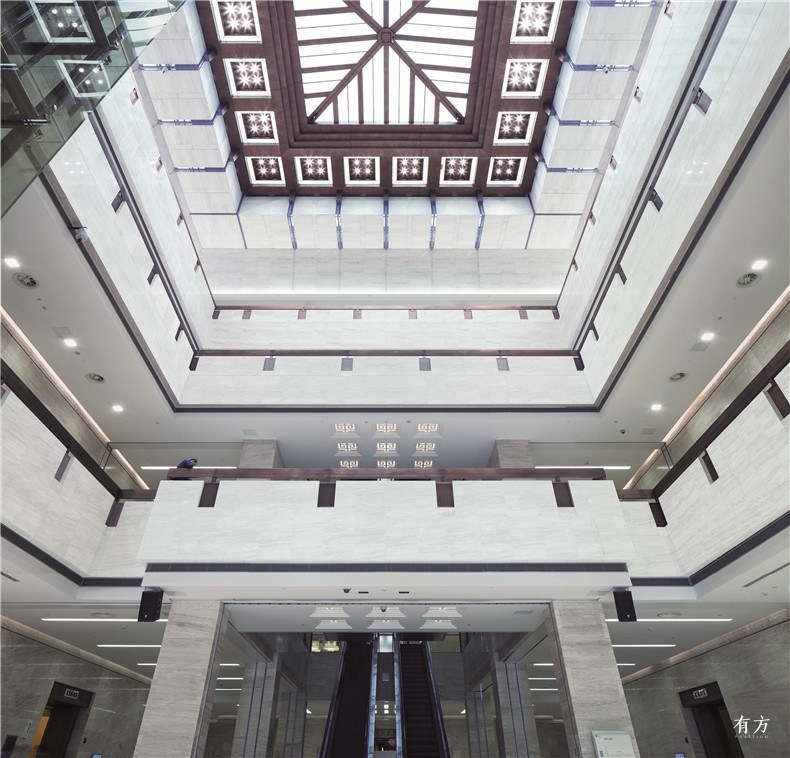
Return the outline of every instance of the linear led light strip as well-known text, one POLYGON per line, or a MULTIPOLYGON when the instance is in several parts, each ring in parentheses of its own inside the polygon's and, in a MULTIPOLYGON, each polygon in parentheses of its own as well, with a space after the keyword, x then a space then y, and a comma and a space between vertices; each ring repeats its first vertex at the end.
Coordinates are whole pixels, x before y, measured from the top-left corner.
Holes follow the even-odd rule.
MULTIPOLYGON (((50 622, 100 622, 104 623, 113 622, 137 622, 137 618, 59 618, 47 617, 40 620, 50 622)), ((167 619, 158 619, 157 622, 167 622, 167 619)))
MULTIPOLYGON (((648 623, 661 622, 731 622, 733 618, 651 618, 649 619, 637 619, 638 622, 648 623)), ((618 619, 614 618, 608 618, 604 621, 611 622, 618 622, 618 619)))

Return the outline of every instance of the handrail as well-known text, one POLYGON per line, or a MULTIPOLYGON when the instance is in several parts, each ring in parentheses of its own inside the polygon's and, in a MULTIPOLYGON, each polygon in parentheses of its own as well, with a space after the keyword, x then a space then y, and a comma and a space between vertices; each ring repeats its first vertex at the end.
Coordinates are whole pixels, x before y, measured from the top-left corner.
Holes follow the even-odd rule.
POLYGON ((346 643, 342 641, 341 657, 333 689, 333 691, 323 737, 320 754, 321 758, 328 758, 331 748, 336 722, 336 716, 337 700, 339 693, 345 661, 346 647, 346 643))
POLYGON ((379 644, 379 636, 375 634, 371 649, 371 667, 367 730, 367 758, 373 758, 375 743, 376 697, 377 699, 377 675, 379 644))
POLYGON ((397 634, 393 634, 393 641, 394 684, 395 700, 396 742, 396 758, 404 758, 403 710, 403 698, 400 665, 400 642, 397 634))
POLYGON ((436 732, 439 738, 441 758, 450 758, 450 750, 442 714, 440 699, 438 695, 438 690, 434 674, 431 655, 428 640, 422 643, 424 657, 426 662, 430 684, 431 698, 434 721, 436 732))
POLYGON ((521 479, 558 481, 570 479, 593 480, 606 480, 606 474, 604 468, 490 468, 486 467, 419 469, 397 468, 388 469, 376 468, 249 468, 221 469, 196 467, 191 469, 168 469, 167 480, 208 479, 213 481, 246 479, 279 480, 316 480, 320 481, 389 479, 442 481, 463 480, 468 479, 483 480, 521 479))

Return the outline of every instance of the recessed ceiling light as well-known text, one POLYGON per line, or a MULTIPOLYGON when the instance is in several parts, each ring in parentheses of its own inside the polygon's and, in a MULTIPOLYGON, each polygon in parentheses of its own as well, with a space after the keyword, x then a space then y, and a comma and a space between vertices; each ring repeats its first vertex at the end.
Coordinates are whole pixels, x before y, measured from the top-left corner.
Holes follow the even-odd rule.
POLYGON ((117 404, 112 406, 112 410, 115 412, 119 412, 118 413, 123 412, 123 406, 117 404))
POLYGON ((72 347, 72 348, 77 346, 77 343, 75 339, 71 338, 65 338, 63 341, 64 345, 68 347, 72 347))
POLYGON ((662 409, 663 405, 659 403, 655 403, 650 406, 651 411, 659 411, 662 409))
POLYGON ((705 342, 708 342, 713 340, 715 335, 711 332, 706 332, 701 335, 700 339, 705 342))
POLYGON ((104 648, 161 648, 161 644, 97 644, 97 647, 104 648))
POLYGON ((672 648, 676 647, 676 644, 613 644, 612 647, 615 648, 672 648))
POLYGON ((662 612, 657 614, 657 618, 675 618, 683 616, 680 612, 675 612, 669 611, 671 612, 662 612))
POLYGON ((680 381, 686 378, 688 375, 684 372, 676 372, 669 377, 669 381, 675 382, 680 381))
POLYGON ((21 264, 16 258, 12 257, 8 257, 4 259, 7 266, 11 268, 19 268, 21 264))
POLYGON ((752 265, 752 269, 756 271, 763 270, 767 265, 767 260, 756 260, 752 265))
POLYGON ((86 378, 90 381, 95 383, 100 384, 105 382, 105 378, 101 375, 92 371, 91 373, 86 374, 86 378))

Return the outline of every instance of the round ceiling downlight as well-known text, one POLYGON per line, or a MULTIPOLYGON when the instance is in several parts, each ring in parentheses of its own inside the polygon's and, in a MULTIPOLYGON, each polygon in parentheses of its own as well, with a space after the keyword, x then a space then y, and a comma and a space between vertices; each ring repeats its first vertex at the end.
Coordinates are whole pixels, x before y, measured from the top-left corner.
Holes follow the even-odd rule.
POLYGON ((751 286, 759 282, 762 278, 762 274, 752 271, 747 273, 746 273, 739 277, 736 282, 736 286, 743 288, 751 286))
POLYGON ((34 289, 38 287, 38 281, 30 274, 23 272, 17 272, 12 275, 12 280, 18 285, 26 289, 34 289))
POLYGON ((674 382, 681 381, 687 377, 687 374, 684 372, 676 372, 669 377, 669 381, 674 382))
POLYGON ((105 382, 105 378, 100 374, 91 372, 85 375, 88 380, 95 383, 100 384, 105 382))

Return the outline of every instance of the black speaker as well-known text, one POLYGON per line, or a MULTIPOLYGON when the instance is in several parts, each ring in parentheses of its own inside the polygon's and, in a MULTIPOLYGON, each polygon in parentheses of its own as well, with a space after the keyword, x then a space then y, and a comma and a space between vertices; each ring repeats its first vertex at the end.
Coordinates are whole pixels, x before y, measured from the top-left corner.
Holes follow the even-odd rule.
POLYGON ((630 590, 614 590, 613 593, 616 609, 618 621, 623 622, 635 622, 637 618, 632 596, 630 590))
POLYGON ((138 619, 139 622, 156 622, 160 617, 161 609, 163 598, 163 590, 146 590, 143 591, 139 608, 138 619))

